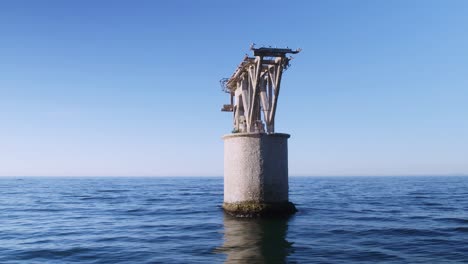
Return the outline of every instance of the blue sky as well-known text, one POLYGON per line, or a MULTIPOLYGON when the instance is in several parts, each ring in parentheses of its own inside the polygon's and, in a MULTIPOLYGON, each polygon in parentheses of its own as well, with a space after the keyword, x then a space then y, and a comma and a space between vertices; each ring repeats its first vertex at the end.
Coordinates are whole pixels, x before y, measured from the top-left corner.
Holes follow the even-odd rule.
POLYGON ((304 49, 291 63, 291 68, 284 74, 276 119, 276 131, 290 133, 289 150, 290 175, 468 175, 468 15, 468 1, 343 1, 56 1, 20 1, 0 2, 0 176, 50 175, 93 176, 116 175, 128 176, 223 175, 223 143, 220 136, 231 131, 231 115, 218 110, 229 99, 220 89, 218 80, 231 75, 251 44, 304 49))

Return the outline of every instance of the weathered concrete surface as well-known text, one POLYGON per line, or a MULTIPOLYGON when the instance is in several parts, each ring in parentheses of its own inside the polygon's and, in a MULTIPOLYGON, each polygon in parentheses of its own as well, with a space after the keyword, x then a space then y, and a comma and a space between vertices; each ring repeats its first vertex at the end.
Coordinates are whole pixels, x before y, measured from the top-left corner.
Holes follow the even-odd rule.
POLYGON ((283 211, 289 214, 296 211, 294 205, 288 201, 288 157, 287 140, 290 136, 286 134, 274 133, 276 134, 254 133, 237 133, 224 136, 224 202, 223 207, 226 211, 238 216, 247 216, 277 214, 283 211))

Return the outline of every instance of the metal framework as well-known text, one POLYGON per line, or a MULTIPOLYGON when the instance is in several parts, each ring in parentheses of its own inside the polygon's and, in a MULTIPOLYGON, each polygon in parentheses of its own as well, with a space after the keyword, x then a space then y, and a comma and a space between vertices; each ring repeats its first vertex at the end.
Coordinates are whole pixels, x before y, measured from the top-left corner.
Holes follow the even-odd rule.
POLYGON ((224 91, 230 94, 231 103, 223 106, 222 111, 233 112, 234 124, 233 132, 245 132, 274 133, 275 116, 283 71, 289 67, 289 62, 292 58, 285 55, 289 53, 295 54, 300 52, 300 49, 296 50, 276 48, 268 48, 264 47, 256 49, 252 45, 251 48, 255 57, 250 57, 246 56, 233 74, 229 79, 222 79, 221 84, 224 91))

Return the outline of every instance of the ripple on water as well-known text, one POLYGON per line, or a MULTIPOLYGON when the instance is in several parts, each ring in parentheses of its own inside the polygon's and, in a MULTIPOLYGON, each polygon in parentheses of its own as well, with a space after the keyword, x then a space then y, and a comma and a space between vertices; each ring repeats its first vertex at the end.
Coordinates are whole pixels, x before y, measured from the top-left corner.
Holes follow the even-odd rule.
POLYGON ((0 263, 203 263, 334 263, 463 263, 468 259, 468 198, 467 194, 468 178, 447 177, 442 179, 434 178, 389 177, 385 178, 360 177, 342 178, 311 177, 298 178, 292 177, 290 183, 291 199, 300 211, 292 218, 275 221, 252 220, 247 221, 226 217, 221 208, 223 197, 223 178, 217 178, 25 178, 20 181, 13 179, 0 181, 0 263))

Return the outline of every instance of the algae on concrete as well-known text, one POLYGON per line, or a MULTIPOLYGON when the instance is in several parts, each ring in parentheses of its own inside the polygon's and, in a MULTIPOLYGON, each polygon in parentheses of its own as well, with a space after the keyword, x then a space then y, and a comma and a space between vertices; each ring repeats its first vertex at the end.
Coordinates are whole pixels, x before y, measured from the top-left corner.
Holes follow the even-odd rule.
POLYGON ((297 210, 293 203, 289 202, 267 203, 260 202, 254 201, 248 201, 244 202, 228 203, 223 203, 223 209, 229 214, 238 217, 251 217, 274 216, 288 216, 294 214, 297 210))

